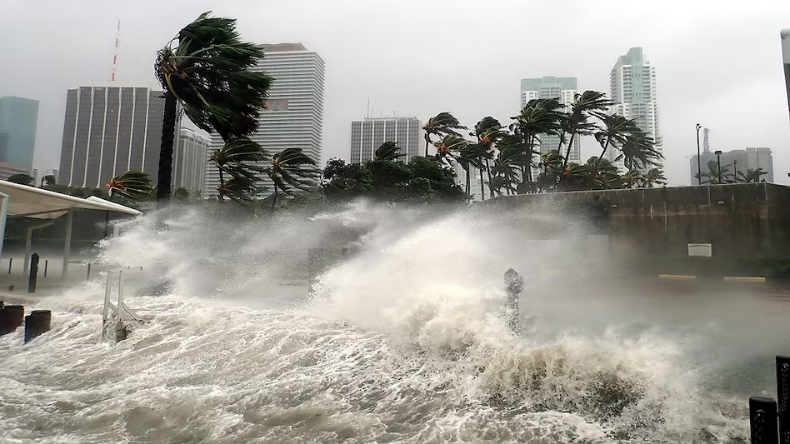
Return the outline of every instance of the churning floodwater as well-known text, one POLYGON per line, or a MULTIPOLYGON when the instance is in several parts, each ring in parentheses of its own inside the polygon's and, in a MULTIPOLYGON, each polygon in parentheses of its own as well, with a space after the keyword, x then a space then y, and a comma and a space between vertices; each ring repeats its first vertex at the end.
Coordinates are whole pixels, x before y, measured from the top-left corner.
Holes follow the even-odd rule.
MULTIPOLYGON (((127 227, 121 237, 102 245, 101 260, 120 268, 143 266, 143 272, 129 274, 127 303, 147 321, 133 330, 127 340, 114 345, 100 340, 103 285, 96 281, 43 300, 38 307, 53 310, 53 330, 23 347, 21 331, 0 338, 0 443, 480 443, 747 442, 746 396, 770 389, 771 358, 789 344, 780 306, 737 294, 668 295, 612 277, 594 249, 579 244, 585 237, 568 232, 565 244, 534 239, 530 227, 510 216, 475 210, 431 213, 423 209, 404 209, 360 203, 312 217, 293 215, 271 220, 235 221, 192 213, 173 219, 166 231, 155 233, 152 220, 143 219, 127 227), (350 238, 356 252, 324 272, 308 299, 305 278, 308 248, 350 238), (522 333, 514 336, 503 318, 502 274, 511 266, 525 275, 527 287, 522 300, 522 333), (150 287, 165 278, 170 284, 166 295, 151 295, 150 287)), ((564 220, 533 216, 560 226, 564 220)))

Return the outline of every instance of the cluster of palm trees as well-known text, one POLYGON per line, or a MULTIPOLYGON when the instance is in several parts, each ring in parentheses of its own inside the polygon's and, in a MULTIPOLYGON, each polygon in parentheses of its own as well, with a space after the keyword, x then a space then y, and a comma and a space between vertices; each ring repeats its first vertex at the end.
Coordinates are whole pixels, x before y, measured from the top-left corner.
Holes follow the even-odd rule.
MULTIPOLYGON (((733 171, 731 174, 729 167, 733 165, 721 166, 716 160, 710 160, 707 164, 708 171, 701 174, 703 179, 702 183, 715 184, 750 183, 758 183, 762 181, 761 177, 769 173, 761 168, 755 169, 749 169, 746 171, 733 171)), ((694 176, 699 179, 699 175, 694 176)))
POLYGON ((657 142, 638 126, 636 121, 608 111, 614 105, 602 92, 586 91, 576 95, 572 104, 568 108, 556 99, 534 99, 529 101, 506 128, 494 117, 485 117, 478 122, 469 134, 471 141, 461 135, 461 131, 468 129, 447 111, 429 119, 425 126, 426 158, 431 144, 436 148, 436 158, 448 165, 459 165, 466 172, 466 193, 471 194, 471 171, 479 170, 481 197, 508 194, 522 194, 555 191, 569 191, 631 187, 650 187, 666 183, 660 164, 663 157, 656 147, 657 142), (574 142, 583 136, 593 136, 602 149, 600 155, 592 157, 582 164, 569 161, 574 142), (606 155, 613 151, 613 160, 622 161, 627 171, 622 175, 606 155), (559 141, 556 147, 544 145, 545 136, 557 136, 559 141))

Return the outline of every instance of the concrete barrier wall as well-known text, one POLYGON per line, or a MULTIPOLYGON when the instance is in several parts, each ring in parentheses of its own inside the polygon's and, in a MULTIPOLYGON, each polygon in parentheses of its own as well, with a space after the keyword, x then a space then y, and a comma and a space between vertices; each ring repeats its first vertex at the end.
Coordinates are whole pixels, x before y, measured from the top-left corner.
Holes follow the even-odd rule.
POLYGON ((687 255, 689 243, 710 243, 715 257, 748 257, 779 258, 790 257, 790 187, 765 183, 753 184, 737 184, 703 187, 685 187, 556 193, 499 197, 479 204, 508 210, 538 208, 552 208, 577 214, 587 219, 591 218, 589 208, 597 206, 604 211, 612 252, 623 253, 680 256, 687 255))

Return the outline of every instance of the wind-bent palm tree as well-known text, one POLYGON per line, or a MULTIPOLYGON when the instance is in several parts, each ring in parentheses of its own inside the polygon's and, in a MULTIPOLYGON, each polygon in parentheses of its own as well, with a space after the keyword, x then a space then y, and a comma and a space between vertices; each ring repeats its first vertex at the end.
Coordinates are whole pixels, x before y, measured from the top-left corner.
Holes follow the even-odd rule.
POLYGON ((594 122, 589 121, 591 116, 604 113, 612 105, 611 101, 607 99, 604 93, 588 90, 581 94, 576 94, 567 119, 568 131, 570 135, 570 139, 568 143, 562 168, 564 169, 567 165, 569 160, 571 150, 575 140, 578 137, 594 134, 597 128, 594 122))
POLYGON ((616 160, 623 160, 624 165, 627 170, 641 169, 645 169, 650 166, 658 166, 664 157, 656 148, 656 142, 652 137, 640 132, 627 135, 624 143, 620 148, 621 153, 616 160))
MULTIPOLYGON (((561 128, 562 110, 564 106, 557 100, 559 99, 532 99, 527 103, 518 116, 512 117, 515 122, 509 128, 517 135, 521 137, 526 147, 524 153, 529 159, 531 165, 536 145, 539 141, 539 135, 559 135, 561 128)), ((525 167, 523 171, 521 192, 529 191, 532 186, 532 172, 530 167, 525 167)))
MULTIPOLYGON (((262 168, 261 163, 267 161, 267 156, 264 150, 258 143, 254 142, 247 138, 240 138, 229 141, 220 149, 216 149, 210 154, 209 161, 218 169, 220 181, 219 190, 219 199, 222 200, 224 195, 220 190, 225 189, 225 174, 231 176, 227 179, 234 178, 241 178, 245 179, 253 184, 257 181, 257 173, 262 172, 262 168)), ((240 184, 244 181, 236 181, 234 193, 241 189, 240 184)))
MULTIPOLYGON (((517 147, 504 146, 499 151, 493 162, 491 169, 492 178, 491 181, 491 186, 499 195, 503 194, 501 190, 504 186, 507 195, 516 194, 520 173, 525 165, 530 166, 529 158, 517 147)), ((521 140, 516 136, 510 136, 515 138, 521 140)))
POLYGON ((270 165, 262 169, 273 182, 274 188, 274 195, 272 204, 272 208, 276 207, 279 191, 287 194, 293 187, 302 191, 314 187, 321 172, 315 168, 316 162, 298 148, 289 148, 272 156, 270 165))
POLYGON ((739 171, 738 174, 740 176, 737 180, 738 182, 747 183, 758 183, 761 181, 760 177, 769 174, 761 168, 757 169, 748 169, 746 173, 739 171))
POLYGON ((111 200, 116 194, 121 195, 130 199, 139 201, 149 199, 153 186, 152 181, 149 175, 141 171, 128 171, 120 175, 113 177, 106 185, 111 200))
POLYGON ((423 128, 425 132, 424 138, 426 143, 425 148, 425 157, 428 158, 428 150, 429 146, 432 142, 431 137, 434 136, 443 137, 449 135, 460 136, 460 134, 457 130, 464 130, 468 128, 462 126, 458 120, 448 112, 442 112, 430 118, 423 128))
POLYGON ((601 155, 597 157, 596 165, 599 165, 604 158, 609 148, 614 148, 618 149, 624 145, 628 136, 637 133, 641 133, 641 131, 633 119, 629 119, 617 114, 605 115, 607 114, 597 114, 604 125, 604 129, 595 133, 595 138, 603 149, 601 155))
POLYGON ((387 141, 377 148, 374 154, 374 160, 385 161, 395 161, 406 155, 404 154, 400 154, 400 149, 397 145, 397 142, 387 141))
POLYGON ((609 160, 591 157, 585 165, 589 178, 591 186, 589 189, 613 189, 622 188, 622 179, 616 166, 612 164, 609 160))
MULTIPOLYGON (((489 185, 491 182, 490 162, 494 157, 493 147, 507 134, 502 129, 501 123, 495 118, 489 116, 482 119, 475 125, 474 129, 469 136, 476 137, 478 146, 475 149, 479 156, 481 183, 481 199, 485 200, 483 169, 487 172, 489 185)), ((490 185, 490 197, 494 198, 494 190, 490 185)))
POLYGON ((630 189, 633 188, 639 188, 643 182, 643 177, 639 170, 630 170, 625 174, 623 176, 623 182, 626 187, 630 189))
POLYGON ((219 199, 221 202, 226 197, 235 202, 251 201, 257 189, 257 188, 254 180, 244 176, 234 176, 222 182, 217 188, 219 199))
POLYGON ((455 159, 456 153, 460 151, 467 146, 469 142, 461 136, 450 134, 445 136, 440 140, 433 144, 437 151, 436 158, 448 166, 452 166, 452 163, 455 159))
POLYGON ((562 170, 563 159, 557 150, 552 150, 540 156, 540 165, 541 170, 538 179, 538 189, 543 192, 548 191, 553 187, 558 185, 557 177, 562 177, 560 173, 562 170))
POLYGON ((263 48, 252 43, 241 42, 234 19, 211 17, 207 11, 185 27, 158 52, 155 66, 155 74, 164 90, 165 105, 163 119, 162 138, 157 185, 157 201, 169 201, 171 190, 173 146, 178 104, 196 126, 210 133, 215 131, 226 141, 247 136, 256 131, 258 114, 265 108, 268 91, 272 79, 263 73, 250 71, 264 56, 263 48))
POLYGON ((666 178, 662 170, 658 168, 652 168, 644 175, 643 184, 643 188, 653 188, 654 184, 663 185, 667 184, 666 178))

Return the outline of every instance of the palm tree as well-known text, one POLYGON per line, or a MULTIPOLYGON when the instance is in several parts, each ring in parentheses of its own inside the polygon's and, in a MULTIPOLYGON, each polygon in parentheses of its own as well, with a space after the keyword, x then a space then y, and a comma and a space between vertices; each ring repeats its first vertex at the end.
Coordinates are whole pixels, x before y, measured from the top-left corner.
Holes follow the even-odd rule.
POLYGON ((660 168, 652 168, 645 174, 643 182, 643 188, 653 188, 654 184, 663 185, 667 184, 666 178, 663 172, 660 168))
POLYGON ((507 196, 517 192, 517 185, 519 181, 519 175, 524 165, 530 165, 529 158, 523 154, 519 148, 506 146, 501 148, 494 160, 491 169, 492 178, 490 182, 492 189, 501 195, 501 190, 504 186, 507 196))
POLYGON ((663 155, 656 149, 656 142, 652 137, 640 132, 627 135, 625 141, 620 148, 621 153, 617 160, 623 160, 624 165, 627 170, 640 169, 645 169, 650 166, 656 166, 660 165, 659 161, 663 159, 663 155))
MULTIPOLYGON (((259 163, 267 161, 267 155, 261 146, 247 138, 239 138, 227 142, 222 148, 213 150, 210 155, 209 160, 219 171, 220 184, 218 190, 223 189, 226 181, 225 174, 228 174, 232 178, 244 178, 253 183, 257 180, 257 174, 263 170, 259 163)), ((239 190, 239 181, 237 181, 235 191, 239 190)), ((223 193, 219 192, 219 199, 223 200, 223 193)))
MULTIPOLYGON (((517 135, 521 137, 525 146, 524 154, 528 157, 531 165, 536 145, 539 141, 539 134, 552 135, 559 135, 561 129, 562 109, 564 105, 560 104, 558 99, 533 99, 528 102, 518 116, 512 117, 515 122, 511 126, 511 130, 517 135)), ((532 185, 532 174, 531 167, 524 167, 522 181, 522 192, 527 192, 527 187, 532 185)))
POLYGON ((425 132, 424 138, 426 143, 425 150, 425 156, 427 159, 429 145, 432 143, 431 136, 437 136, 441 137, 449 135, 461 136, 456 130, 464 130, 468 128, 462 126, 458 120, 448 112, 442 112, 430 118, 423 128, 425 132))
POLYGON ((540 191, 549 191, 551 187, 557 185, 557 178, 561 176, 560 171, 562 171, 563 157, 559 154, 558 150, 552 150, 540 156, 540 165, 541 171, 538 178, 538 187, 540 191))
POLYGON ((595 157, 591 157, 585 165, 589 178, 589 189, 616 189, 622 187, 622 179, 618 172, 617 167, 608 160, 595 157))
POLYGON ((448 166, 452 166, 452 163, 455 159, 455 153, 460 151, 467 146, 469 142, 462 137, 454 134, 450 134, 433 144, 437 151, 436 157, 448 166))
POLYGON ((320 174, 319 170, 315 168, 316 163, 312 158, 303 153, 301 149, 297 148, 288 148, 281 152, 274 155, 271 160, 270 165, 262 169, 273 182, 274 188, 274 195, 272 205, 273 210, 276 206, 279 192, 287 193, 293 188, 301 190, 305 190, 314 186, 320 174))
POLYGON ((595 123, 589 121, 591 116, 604 113, 612 105, 611 101, 607 99, 604 93, 588 90, 581 94, 576 94, 567 119, 568 129, 570 136, 563 164, 563 169, 567 166, 574 141, 577 136, 592 135, 597 128, 595 123))
POLYGON ((748 169, 746 173, 739 171, 738 174, 741 177, 737 179, 738 182, 749 183, 758 183, 761 181, 760 177, 769 174, 761 168, 757 169, 748 169))
POLYGON ((405 156, 405 154, 399 154, 400 149, 397 145, 398 142, 386 141, 375 151, 374 156, 374 160, 385 161, 396 161, 400 158, 405 156))
POLYGON ((708 172, 703 172, 701 176, 709 179, 706 183, 711 184, 721 184, 725 182, 724 178, 729 175, 729 166, 722 166, 720 169, 717 160, 712 160, 707 163, 708 172))
POLYGON ((118 194, 130 199, 139 201, 148 199, 153 186, 152 181, 149 175, 141 171, 128 171, 120 175, 113 177, 106 185, 111 200, 117 194, 118 194))
POLYGON ((617 114, 608 115, 599 113, 597 115, 601 120, 604 125, 604 129, 595 133, 595 138, 603 149, 601 155, 597 157, 596 165, 600 164, 609 148, 613 147, 618 149, 624 145, 629 135, 641 132, 633 119, 629 119, 617 114))
POLYGON ((251 71, 264 56, 263 49, 257 44, 241 42, 234 19, 210 17, 208 11, 185 27, 158 52, 155 67, 155 74, 164 90, 165 105, 164 109, 161 147, 157 185, 157 201, 169 201, 171 186, 173 144, 178 105, 196 126, 208 132, 216 131, 225 141, 250 135, 256 131, 258 114, 265 108, 267 95, 272 79, 263 73, 251 71))
POLYGON ((623 176, 623 182, 626 186, 628 189, 636 187, 639 188, 643 182, 643 178, 639 170, 630 170, 625 174, 623 176))
MULTIPOLYGON (((483 169, 486 169, 489 185, 491 182, 490 161, 494 158, 493 148, 506 133, 502 130, 502 126, 498 120, 490 116, 481 119, 475 126, 469 136, 476 137, 479 147, 475 149, 479 155, 481 179, 481 198, 485 200, 483 173, 483 169)), ((494 189, 490 187, 490 198, 494 197, 494 189)))

